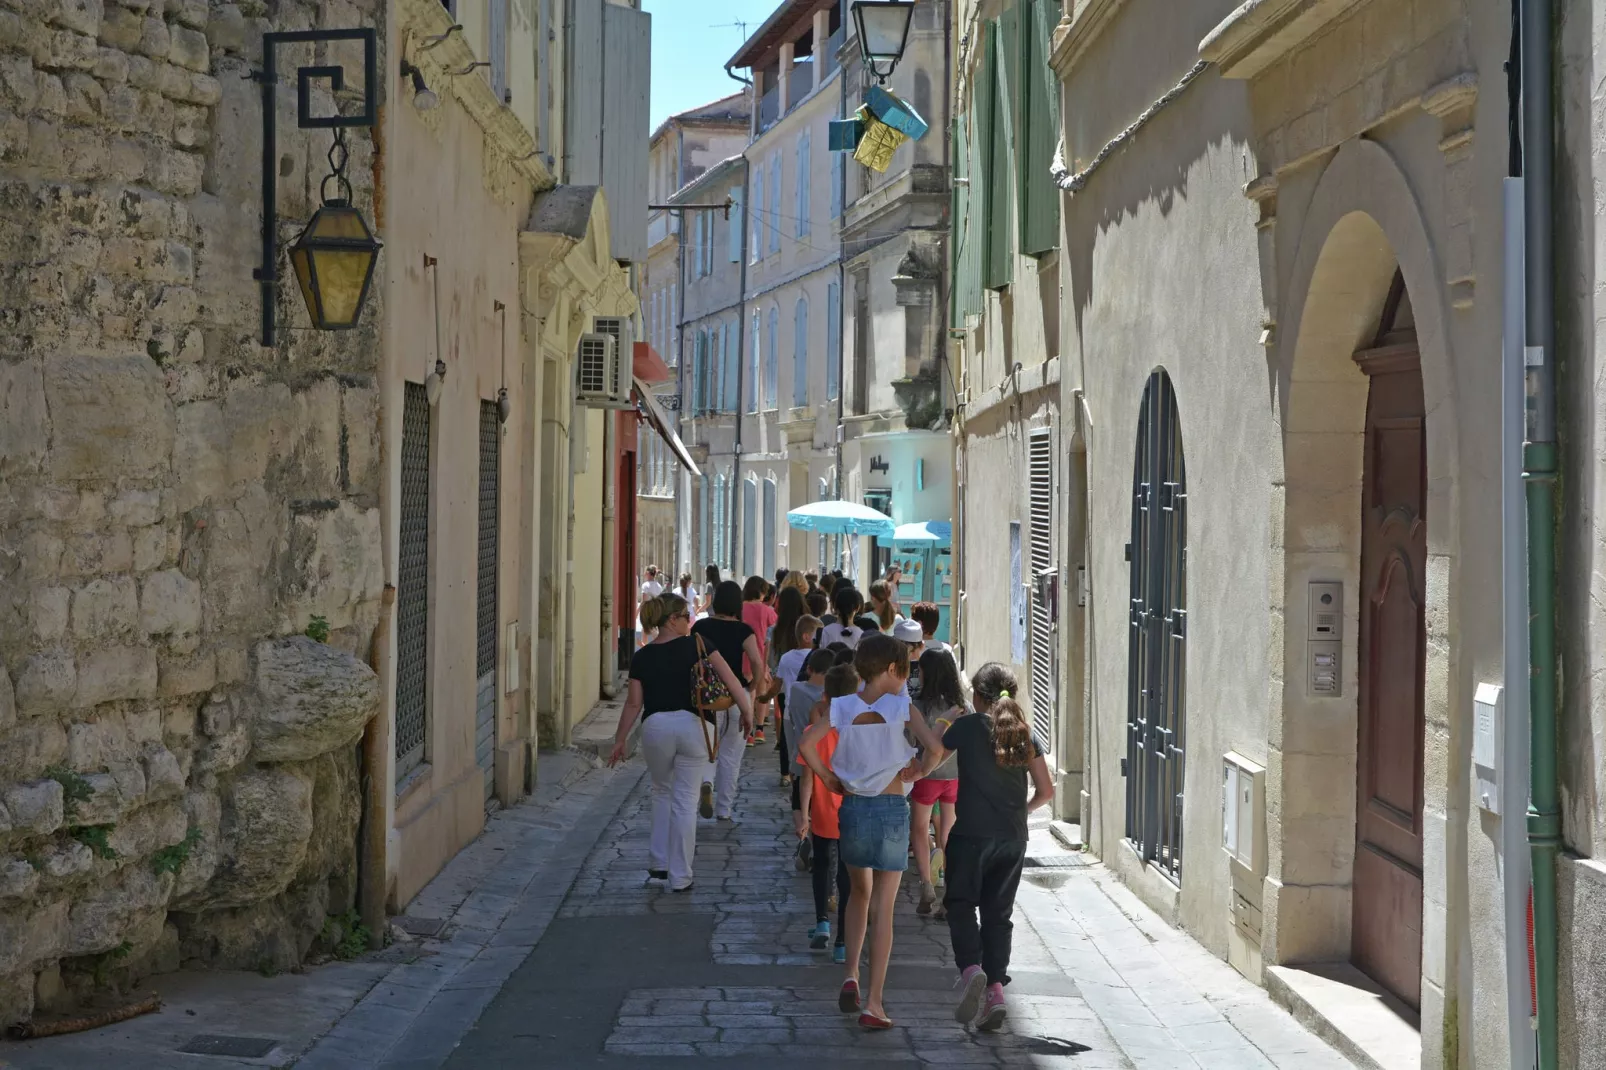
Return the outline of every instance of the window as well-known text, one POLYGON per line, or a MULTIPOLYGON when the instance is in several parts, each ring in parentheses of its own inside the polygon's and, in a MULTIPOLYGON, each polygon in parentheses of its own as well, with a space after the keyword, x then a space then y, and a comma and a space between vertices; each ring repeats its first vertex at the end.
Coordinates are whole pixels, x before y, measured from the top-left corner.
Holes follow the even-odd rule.
POLYGON ((693 359, 694 391, 694 411, 699 413, 708 411, 710 399, 708 388, 709 364, 709 337, 707 329, 700 329, 695 338, 693 359))
POLYGON ((723 379, 724 385, 722 410, 733 413, 738 412, 738 391, 739 369, 737 347, 740 325, 738 320, 734 325, 722 323, 719 330, 722 347, 723 379))
POLYGON ((670 321, 669 339, 671 350, 671 363, 678 365, 679 353, 679 325, 675 321, 675 315, 677 292, 677 285, 672 282, 669 288, 668 304, 670 311, 669 315, 670 321))
POLYGON ((1058 3, 1051 13, 1049 0, 1030 0, 1020 8, 1023 83, 1020 87, 1019 119, 1014 129, 1022 132, 1019 138, 1020 165, 1018 169, 1019 235, 1021 253, 1035 255, 1058 246, 1060 192, 1055 184, 1034 178, 1047 173, 1052 164, 1059 121, 1058 81, 1047 60, 1053 48, 1051 38, 1058 19, 1058 3))
POLYGON ((1150 374, 1140 408, 1134 464, 1130 557, 1126 836, 1141 859, 1153 864, 1174 881, 1181 883, 1183 798, 1185 765, 1187 502, 1183 448, 1173 385, 1162 369, 1150 374))
POLYGON ((713 509, 714 514, 713 549, 713 561, 723 568, 729 567, 731 560, 729 552, 729 486, 727 477, 722 473, 716 476, 713 509))
POLYGON ((799 297, 796 303, 794 315, 794 361, 793 406, 800 408, 808 404, 808 304, 806 297, 799 297))
POLYGON ((429 623, 429 500, 431 458, 430 439, 431 411, 423 384, 405 383, 400 458, 400 531, 398 549, 395 760, 397 781, 426 760, 429 725, 427 666, 429 623))
POLYGON ((833 159, 831 166, 832 183, 831 188, 831 215, 833 219, 839 218, 843 213, 844 190, 844 162, 839 159, 833 159))
POLYGON ((1054 573, 1053 527, 1053 444, 1051 430, 1041 427, 1030 432, 1028 447, 1029 550, 1031 574, 1031 592, 1029 632, 1030 677, 1029 690, 1034 730, 1053 752, 1058 749, 1057 718, 1055 634, 1052 612, 1052 593, 1043 587, 1043 578, 1054 573))
POLYGON ((777 486, 775 478, 772 476, 765 479, 763 486, 762 552, 763 556, 762 575, 769 577, 780 567, 777 528, 777 486))
POLYGON ((763 210, 765 205, 764 194, 764 171, 761 166, 754 169, 752 179, 753 203, 749 224, 751 239, 750 261, 754 263, 759 262, 763 254, 763 210))
POLYGON ((711 562, 711 529, 713 521, 712 507, 713 481, 708 479, 702 485, 700 493, 701 498, 700 523, 701 529, 698 542, 698 565, 705 565, 711 562))
POLYGON ((747 364, 746 408, 749 413, 758 411, 760 397, 759 382, 761 339, 761 313, 755 309, 752 315, 752 333, 751 350, 747 364))
POLYGON ((728 192, 731 203, 731 211, 726 224, 728 244, 728 260, 732 263, 740 263, 742 248, 742 239, 741 222, 745 219, 744 208, 744 190, 739 186, 732 186, 728 192))
POLYGON ((810 161, 811 139, 810 131, 804 130, 801 135, 797 150, 795 182, 795 207, 796 223, 795 236, 800 237, 808 236, 810 230, 809 208, 810 194, 810 161))
POLYGON ((782 191, 782 164, 781 155, 778 151, 770 160, 770 195, 769 250, 771 254, 778 253, 780 248, 782 191))
POLYGON ((689 240, 689 248, 691 267, 691 275, 694 279, 702 276, 702 263, 701 246, 702 234, 701 219, 694 218, 691 222, 689 240))
POLYGON ((705 277, 712 275, 714 262, 714 243, 715 217, 713 212, 709 211, 698 212, 702 235, 701 251, 702 255, 702 273, 705 277))
POLYGON ((754 575, 757 566, 755 552, 758 541, 757 522, 757 500, 756 481, 752 478, 747 478, 743 483, 742 559, 744 576, 754 575))
POLYGON ((496 684, 499 629, 498 612, 499 530, 499 473, 501 430, 497 402, 481 400, 478 432, 479 464, 476 649, 476 758, 483 774, 484 799, 489 800, 494 793, 494 760, 496 748, 496 721, 498 688, 496 684))
POLYGON ((768 410, 777 408, 778 399, 778 340, 779 310, 777 306, 772 306, 768 313, 766 342, 767 348, 764 362, 763 407, 768 410))
POLYGON ((835 400, 840 393, 841 349, 841 299, 839 283, 834 280, 827 285, 826 338, 826 399, 835 400))

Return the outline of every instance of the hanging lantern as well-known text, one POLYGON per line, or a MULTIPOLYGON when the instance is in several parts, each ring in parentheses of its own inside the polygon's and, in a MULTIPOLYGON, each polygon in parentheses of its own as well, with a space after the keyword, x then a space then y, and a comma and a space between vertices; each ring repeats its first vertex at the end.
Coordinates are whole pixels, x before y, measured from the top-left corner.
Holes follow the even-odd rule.
POLYGON ((852 7, 863 64, 883 83, 893 72, 904 53, 914 8, 914 0, 855 0, 852 7))
POLYGON ((350 204, 351 189, 343 174, 347 157, 343 129, 337 128, 330 157, 333 172, 324 180, 323 203, 291 248, 290 258, 315 330, 347 330, 356 326, 369 292, 380 244, 376 241, 360 211, 350 204), (327 190, 332 180, 340 196, 329 197, 327 190))

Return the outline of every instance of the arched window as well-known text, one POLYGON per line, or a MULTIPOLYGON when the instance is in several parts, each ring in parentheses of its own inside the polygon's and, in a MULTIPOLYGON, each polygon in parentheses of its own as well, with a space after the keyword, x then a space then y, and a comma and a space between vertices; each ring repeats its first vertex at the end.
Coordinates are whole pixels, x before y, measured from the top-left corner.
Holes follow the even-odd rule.
POLYGON ((1183 447, 1174 389, 1164 369, 1150 375, 1143 396, 1136 437, 1131 524, 1126 836, 1140 856, 1180 885, 1182 873, 1182 831, 1185 758, 1186 648, 1186 491, 1183 447))
POLYGON ((808 380, 809 372, 808 349, 808 302, 806 296, 800 296, 796 302, 794 314, 794 361, 793 406, 800 408, 808 404, 808 380))

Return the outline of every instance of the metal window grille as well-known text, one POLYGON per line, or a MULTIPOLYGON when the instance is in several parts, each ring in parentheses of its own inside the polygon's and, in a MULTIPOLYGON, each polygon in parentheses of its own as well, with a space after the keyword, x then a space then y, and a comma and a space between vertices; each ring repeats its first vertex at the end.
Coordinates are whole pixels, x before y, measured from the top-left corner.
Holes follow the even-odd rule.
POLYGON ((1052 434, 1047 428, 1031 432, 1029 439, 1029 523, 1031 580, 1029 636, 1030 650, 1030 690, 1033 726, 1041 741, 1053 748, 1056 739, 1055 728, 1057 709, 1053 598, 1053 453, 1052 434))
POLYGON ((481 401, 479 425, 479 462, 476 663, 476 757, 484 776, 485 797, 489 800, 494 790, 494 755, 496 744, 496 695, 498 619, 499 501, 500 424, 495 401, 481 401))
POLYGON ((1173 385, 1164 371, 1154 371, 1145 389, 1137 433, 1132 512, 1132 541, 1128 547, 1131 582, 1129 657, 1129 704, 1126 771, 1127 807, 1126 833, 1139 855, 1180 885, 1182 876, 1186 677, 1186 500, 1184 454, 1173 385))
POLYGON ((429 481, 430 469, 430 410, 423 384, 405 383, 402 428, 398 565, 395 758, 398 781, 425 760, 429 716, 427 694, 429 481))

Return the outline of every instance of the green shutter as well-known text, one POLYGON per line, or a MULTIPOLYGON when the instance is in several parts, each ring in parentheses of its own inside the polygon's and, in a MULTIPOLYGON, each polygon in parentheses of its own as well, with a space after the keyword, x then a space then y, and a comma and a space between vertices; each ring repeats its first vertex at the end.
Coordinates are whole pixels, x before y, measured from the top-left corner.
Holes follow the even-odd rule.
POLYGON ((987 173, 986 236, 983 269, 983 284, 991 290, 1008 286, 1012 280, 1014 241, 1012 158, 1014 149, 1014 88, 1018 84, 1019 52, 1019 11, 1011 6, 996 22, 989 25, 983 76, 990 90, 990 128, 984 156, 987 173))
POLYGON ((1055 18, 1048 0, 1026 0, 1022 8, 1023 68, 1025 84, 1021 87, 1021 121, 1019 127, 1019 197, 1020 252, 1033 256, 1058 246, 1060 192, 1049 175, 1059 130, 1058 86, 1056 75, 1048 64, 1055 18))

